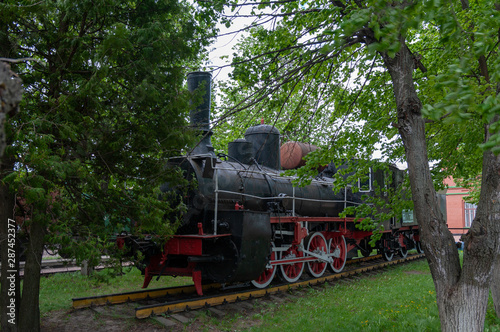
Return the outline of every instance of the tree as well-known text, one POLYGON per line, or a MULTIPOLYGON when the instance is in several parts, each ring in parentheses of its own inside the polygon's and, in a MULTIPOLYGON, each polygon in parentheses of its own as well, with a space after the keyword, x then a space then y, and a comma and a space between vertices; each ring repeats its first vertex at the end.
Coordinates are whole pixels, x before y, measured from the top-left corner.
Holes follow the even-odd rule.
POLYGON ((0 62, 0 97, 2 101, 0 105, 0 158, 2 157, 6 146, 6 142, 4 125, 7 115, 13 116, 17 113, 22 94, 21 82, 11 70, 9 65, 4 62, 0 62))
MULTIPOLYGON (((0 170, 3 169, 2 158, 5 148, 7 144, 4 125, 7 115, 13 116, 17 113, 22 94, 21 80, 10 70, 10 66, 4 62, 0 62, 0 100, 2 101, 0 107, 0 170)), ((8 263, 3 263, 1 271, 2 280, 0 281, 2 285, 9 285, 9 287, 2 287, 0 297, 1 297, 0 306, 3 308, 8 308, 12 298, 16 304, 20 298, 14 295, 19 293, 18 283, 14 283, 14 288, 8 280, 8 263), (9 288, 14 290, 15 294, 9 294, 9 288)), ((0 252, 0 262, 8 262, 9 255, 3 243, 12 243, 14 251, 16 251, 16 243, 8 240, 8 220, 0 222, 0 240, 2 244, 2 249, 0 252)), ((6 187, 0 183, 0 210, 4 211, 13 209, 13 200, 6 187)), ((4 331, 14 330, 13 325, 8 322, 9 318, 18 316, 18 308, 14 305, 12 309, 2 310, 1 322, 4 331)), ((9 270, 17 270, 19 266, 17 258, 14 265, 9 270)))
POLYGON ((495 1, 390 1, 318 1, 279 1, 244 3, 241 8, 253 6, 250 15, 255 17, 254 27, 248 29, 250 37, 241 43, 233 61, 236 92, 229 92, 228 97, 234 104, 221 116, 231 116, 244 109, 251 112, 266 111, 277 119, 284 114, 297 126, 301 118, 291 116, 314 104, 315 119, 328 123, 317 139, 324 148, 322 152, 310 157, 309 163, 320 163, 354 157, 369 157, 378 146, 385 159, 391 162, 406 161, 415 213, 420 226, 423 245, 436 288, 442 331, 478 331, 483 329, 490 284, 494 267, 492 263, 499 256, 500 220, 500 175, 499 70, 498 54, 500 15, 495 1), (476 218, 465 237, 464 259, 461 267, 454 240, 439 209, 435 188, 442 185, 442 178, 449 174, 472 177, 476 175, 482 164, 481 191, 476 218), (435 165, 430 169, 429 161, 435 165))
MULTIPOLYGON (((32 215, 19 227, 29 236, 23 290, 17 323, 19 331, 38 331, 40 318, 38 308, 39 270, 44 244, 57 244, 80 261, 84 259, 95 265, 114 233, 136 224, 136 232, 153 232, 166 237, 175 230, 175 225, 163 222, 163 213, 184 208, 158 198, 160 184, 180 177, 174 172, 165 172, 165 159, 181 152, 194 137, 185 127, 189 95, 183 87, 186 70, 199 66, 211 34, 216 33, 214 23, 217 17, 217 6, 193 5, 175 0, 134 2, 118 0, 96 1, 48 1, 22 4, 12 1, 1 1, 0 8, 0 49, 8 50, 11 58, 31 58, 39 61, 15 65, 15 69, 23 80, 26 93, 22 106, 23 112, 8 118, 6 131, 10 144, 3 159, 2 183, 28 206, 32 215)), ((11 208, 0 211, 2 223, 13 216, 11 208)))

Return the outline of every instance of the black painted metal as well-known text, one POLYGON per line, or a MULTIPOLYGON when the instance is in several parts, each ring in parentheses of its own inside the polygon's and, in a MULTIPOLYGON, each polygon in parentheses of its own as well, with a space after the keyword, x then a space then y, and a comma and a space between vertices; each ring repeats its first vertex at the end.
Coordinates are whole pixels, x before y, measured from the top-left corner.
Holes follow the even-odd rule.
POLYGON ((253 144, 253 153, 256 160, 259 164, 277 170, 281 170, 280 161, 280 135, 279 130, 274 127, 269 125, 263 124, 251 127, 245 132, 245 139, 253 144))
POLYGON ((236 139, 228 144, 228 155, 232 161, 238 161, 244 164, 251 164, 254 156, 253 151, 253 144, 245 139, 236 139))
MULTIPOLYGON (((281 175, 281 173, 272 169, 253 164, 245 165, 238 162, 215 160, 200 158, 180 158, 176 161, 186 172, 186 177, 197 179, 198 186, 185 201, 188 207, 183 224, 190 227, 179 229, 180 234, 196 231, 197 222, 202 222, 205 232, 212 232, 215 204, 215 171, 212 178, 203 176, 208 164, 213 162, 217 168, 218 184, 218 210, 234 210, 236 203, 243 205, 244 209, 259 212, 268 212, 274 215, 279 214, 292 214, 295 196, 295 215, 318 217, 337 217, 344 207, 362 203, 361 195, 365 193, 353 193, 350 188, 336 188, 333 178, 324 178, 320 181, 314 180, 307 186, 293 188, 292 179, 281 175)), ((221 233, 225 230, 221 228, 221 233)))
POLYGON ((224 231, 231 234, 231 238, 219 239, 212 245, 204 246, 204 254, 221 257, 221 261, 208 263, 201 267, 204 274, 204 280, 210 280, 216 282, 248 281, 257 278, 266 266, 269 252, 271 237, 271 230, 270 217, 268 213, 263 213, 239 210, 233 210, 231 211, 220 211, 218 215, 219 224, 224 226, 224 231))
POLYGON ((214 155, 210 137, 211 137, 212 133, 210 129, 210 116, 211 94, 211 73, 205 72, 193 72, 188 74, 187 78, 188 90, 192 93, 193 97, 191 102, 192 108, 190 111, 190 120, 191 126, 199 130, 202 138, 193 150, 191 154, 209 154, 214 155))

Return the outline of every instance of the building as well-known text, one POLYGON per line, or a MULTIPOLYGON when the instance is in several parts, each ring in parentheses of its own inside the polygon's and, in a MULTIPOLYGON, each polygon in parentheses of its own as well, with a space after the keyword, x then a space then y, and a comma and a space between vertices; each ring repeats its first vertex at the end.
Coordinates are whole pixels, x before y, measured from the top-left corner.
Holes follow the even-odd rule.
POLYGON ((443 183, 449 187, 445 190, 446 200, 447 223, 450 230, 454 236, 456 243, 460 240, 461 235, 466 233, 468 228, 470 228, 472 222, 475 216, 477 206, 473 204, 464 201, 464 197, 469 195, 468 190, 462 187, 457 186, 452 177, 447 177, 443 183))

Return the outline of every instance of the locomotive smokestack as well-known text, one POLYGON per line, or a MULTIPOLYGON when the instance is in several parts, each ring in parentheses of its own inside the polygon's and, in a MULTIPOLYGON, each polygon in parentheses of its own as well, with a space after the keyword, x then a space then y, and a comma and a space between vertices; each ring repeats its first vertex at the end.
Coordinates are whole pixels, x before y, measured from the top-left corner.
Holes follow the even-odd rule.
POLYGON ((195 98, 191 101, 191 106, 193 107, 190 111, 190 122, 192 127, 200 131, 202 139, 193 150, 190 154, 209 154, 214 155, 214 149, 211 143, 210 137, 212 133, 210 130, 210 115, 211 93, 211 80, 212 76, 211 73, 205 72, 193 72, 188 74, 187 78, 188 90, 191 94, 201 95, 201 102, 195 98), (192 105, 198 105, 195 107, 192 105))

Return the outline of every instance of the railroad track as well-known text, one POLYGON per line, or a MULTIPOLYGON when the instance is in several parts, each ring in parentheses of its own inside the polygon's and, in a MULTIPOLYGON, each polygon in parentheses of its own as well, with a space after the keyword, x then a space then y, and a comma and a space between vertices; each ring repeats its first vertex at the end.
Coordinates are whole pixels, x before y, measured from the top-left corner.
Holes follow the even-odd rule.
MULTIPOLYGON (((76 261, 71 259, 65 259, 61 258, 59 259, 55 259, 43 260, 41 263, 40 275, 50 275, 60 273, 65 273, 81 271, 82 267, 76 264, 76 261)), ((93 270, 101 270, 107 267, 106 262, 107 258, 103 258, 103 263, 93 268, 93 270)), ((23 260, 20 264, 19 276, 22 278, 24 277, 24 267, 25 263, 23 260)), ((134 263, 128 262, 124 262, 122 265, 124 267, 130 265, 134 263)))
POLYGON ((203 308, 211 308, 223 304, 235 303, 280 293, 285 293, 292 289, 317 285, 342 279, 351 278, 359 274, 369 273, 390 266, 423 258, 424 254, 414 254, 404 258, 380 262, 380 255, 348 261, 349 266, 343 273, 325 275, 319 278, 313 278, 291 284, 276 284, 264 289, 258 289, 247 286, 241 286, 225 287, 219 284, 203 285, 203 291, 206 296, 197 297, 194 285, 147 290, 82 298, 73 298, 73 308, 77 309, 82 308, 134 302, 139 304, 135 309, 135 317, 141 319, 156 315, 176 313, 203 308))

